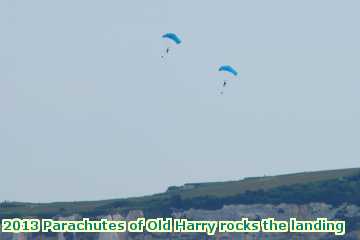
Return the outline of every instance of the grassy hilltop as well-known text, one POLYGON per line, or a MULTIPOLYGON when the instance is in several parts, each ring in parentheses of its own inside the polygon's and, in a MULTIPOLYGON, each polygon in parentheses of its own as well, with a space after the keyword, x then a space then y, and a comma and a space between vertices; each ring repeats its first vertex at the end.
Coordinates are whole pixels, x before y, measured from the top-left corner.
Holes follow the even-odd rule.
POLYGON ((349 202, 360 205, 360 168, 309 172, 272 176, 246 178, 241 180, 224 182, 202 183, 195 183, 169 187, 166 192, 143 197, 94 201, 72 202, 59 202, 38 204, 34 203, 12 202, 4 202, 0 204, 0 218, 11 217, 20 217, 33 216, 44 217, 65 216, 75 214, 79 214, 90 217, 116 212, 126 212, 130 210, 143 210, 146 215, 151 216, 169 216, 174 209, 187 209, 191 208, 208 209, 218 209, 225 205, 232 204, 277 203, 294 203, 299 204, 313 202, 323 202, 335 205, 345 202, 349 202))

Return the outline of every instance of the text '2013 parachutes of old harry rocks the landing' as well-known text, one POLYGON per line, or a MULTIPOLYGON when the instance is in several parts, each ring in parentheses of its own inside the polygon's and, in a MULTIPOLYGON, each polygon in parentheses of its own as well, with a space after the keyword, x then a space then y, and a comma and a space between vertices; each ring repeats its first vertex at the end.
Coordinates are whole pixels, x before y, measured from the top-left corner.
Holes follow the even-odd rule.
MULTIPOLYGON (((169 41, 168 45, 166 49, 166 53, 164 54, 169 54, 169 52, 171 48, 171 46, 169 45, 173 44, 178 45, 182 43, 182 41, 178 35, 174 33, 166 33, 161 37, 169 41)), ((163 54, 162 59, 164 56, 163 54)))
MULTIPOLYGON (((223 88, 226 87, 227 83, 229 79, 233 79, 237 77, 238 75, 238 71, 233 68, 232 66, 228 65, 222 65, 218 70, 219 72, 223 72, 229 75, 228 77, 227 75, 223 82, 223 88)), ((223 94, 223 90, 219 93, 223 94)))

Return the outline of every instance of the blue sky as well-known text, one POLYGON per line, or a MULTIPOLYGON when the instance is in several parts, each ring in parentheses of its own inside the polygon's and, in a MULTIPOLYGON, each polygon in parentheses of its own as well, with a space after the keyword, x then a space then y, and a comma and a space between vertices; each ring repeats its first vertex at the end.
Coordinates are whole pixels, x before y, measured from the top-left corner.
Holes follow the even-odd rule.
POLYGON ((178 185, 188 182, 232 180, 244 177, 359 166, 360 154, 360 94, 360 35, 358 30, 360 2, 356 1, 279 1, 244 1, 234 0, 212 1, 147 1, 143 0, 121 1, 84 1, 9 0, 0 2, 0 153, 1 175, 0 200, 34 201, 39 202, 101 199, 143 195, 163 191, 170 185, 178 185), (221 64, 230 64, 237 68, 240 75, 239 80, 230 82, 223 97, 218 94, 224 76, 216 71, 221 64), (160 35, 169 31, 179 33, 184 43, 173 49, 165 60, 160 58, 166 44, 160 35))

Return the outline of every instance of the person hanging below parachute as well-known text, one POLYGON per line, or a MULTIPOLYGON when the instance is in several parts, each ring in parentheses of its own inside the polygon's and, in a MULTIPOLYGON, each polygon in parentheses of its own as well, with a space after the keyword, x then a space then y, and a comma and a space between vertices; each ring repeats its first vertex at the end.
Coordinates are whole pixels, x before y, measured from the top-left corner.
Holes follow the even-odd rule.
MULTIPOLYGON (((225 88, 227 84, 227 82, 228 80, 234 78, 232 79, 236 79, 236 78, 238 74, 238 73, 232 66, 228 65, 222 65, 218 70, 219 72, 223 72, 227 73, 227 75, 226 80, 225 78, 222 86, 224 88, 225 88), (229 75, 230 73, 230 77, 229 75)), ((223 90, 219 93, 222 94, 223 94, 223 90)))
POLYGON ((166 49, 166 53, 160 57, 164 58, 165 56, 165 55, 169 54, 170 50, 172 44, 174 44, 178 45, 182 43, 182 40, 174 33, 167 33, 163 35, 162 34, 162 38, 165 38, 163 39, 169 40, 167 44, 169 44, 167 48, 166 49))

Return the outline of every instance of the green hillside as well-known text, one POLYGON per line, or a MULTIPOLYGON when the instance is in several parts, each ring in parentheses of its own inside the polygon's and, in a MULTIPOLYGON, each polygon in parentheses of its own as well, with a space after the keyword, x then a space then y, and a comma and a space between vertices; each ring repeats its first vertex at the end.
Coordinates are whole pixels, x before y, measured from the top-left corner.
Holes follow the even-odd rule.
POLYGON ((203 196, 210 196, 223 197, 235 195, 242 193, 246 191, 255 191, 261 189, 265 190, 286 185, 300 184, 304 184, 313 182, 329 180, 358 174, 360 172, 360 168, 354 168, 352 169, 331 170, 323 171, 311 172, 307 172, 274 176, 257 177, 247 178, 237 181, 221 182, 213 183, 191 184, 187 184, 184 186, 194 186, 194 189, 184 190, 180 190, 185 188, 183 187, 177 188, 180 192, 183 197, 187 198, 203 196))
POLYGON ((4 202, 0 204, 0 218, 9 217, 24 217, 28 216, 51 217, 58 215, 64 216, 74 214, 79 214, 90 217, 115 212, 125 212, 134 209, 142 209, 146 214, 160 216, 169 214, 172 208, 179 208, 183 209, 194 208, 215 209, 220 207, 224 204, 249 203, 266 203, 291 202, 293 195, 297 200, 306 201, 323 201, 322 196, 332 195, 339 193, 334 191, 343 191, 342 198, 330 199, 328 203, 346 201, 350 193, 354 198, 352 199, 357 201, 356 195, 360 186, 360 168, 311 172, 272 176, 247 178, 237 181, 206 183, 198 183, 188 184, 178 187, 169 187, 166 192, 149 196, 134 198, 105 200, 101 201, 73 202, 59 202, 38 204, 32 203, 8 202, 4 202), (334 190, 332 186, 338 186, 334 190))

